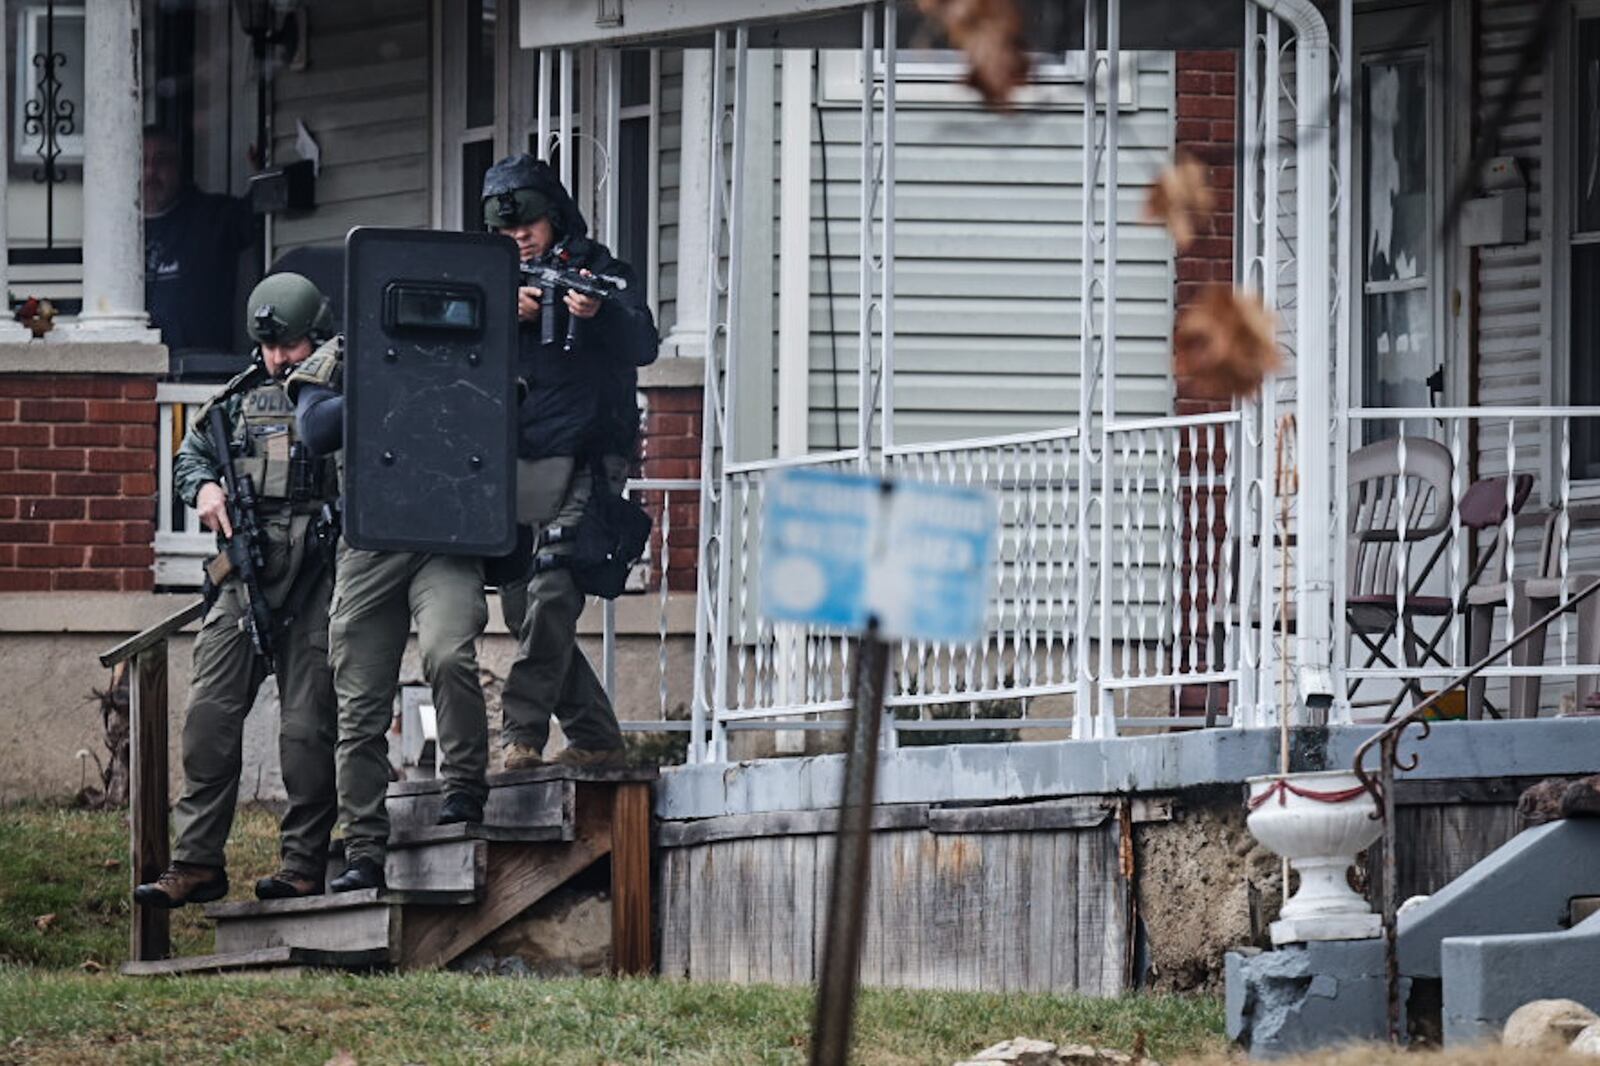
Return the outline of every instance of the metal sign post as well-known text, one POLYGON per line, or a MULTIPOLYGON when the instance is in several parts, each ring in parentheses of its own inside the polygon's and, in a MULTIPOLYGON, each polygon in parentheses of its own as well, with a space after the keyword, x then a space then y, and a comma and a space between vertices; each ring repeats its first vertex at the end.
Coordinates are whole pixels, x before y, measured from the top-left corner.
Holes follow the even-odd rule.
POLYGON ((810 1060, 813 1066, 845 1066, 850 1046, 871 863, 871 831, 891 640, 925 640, 964 644, 984 632, 997 512, 995 501, 984 489, 896 482, 858 475, 796 468, 779 474, 767 493, 762 528, 762 612, 771 620, 860 632, 852 689, 853 699, 810 1060))

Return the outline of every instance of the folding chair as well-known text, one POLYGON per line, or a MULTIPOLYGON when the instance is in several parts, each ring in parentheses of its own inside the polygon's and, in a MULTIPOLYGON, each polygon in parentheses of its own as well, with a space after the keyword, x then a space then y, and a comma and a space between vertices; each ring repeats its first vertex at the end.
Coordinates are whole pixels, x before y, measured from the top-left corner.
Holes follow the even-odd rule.
MULTIPOLYGON (((1490 652, 1496 610, 1506 604, 1508 590, 1511 598, 1513 628, 1518 632, 1562 603, 1560 529, 1563 512, 1557 508, 1546 517, 1533 577, 1506 576, 1502 581, 1468 588, 1470 662, 1478 662, 1490 652)), ((1577 662, 1587 664, 1600 663, 1600 599, 1592 597, 1573 608, 1578 616, 1577 662)), ((1512 678, 1510 686, 1510 715, 1515 718, 1537 718, 1542 679, 1535 675, 1512 678)), ((1535 666, 1543 664, 1548 625, 1511 650, 1512 666, 1535 666)), ((1485 705, 1486 680, 1480 676, 1468 682, 1468 718, 1481 719, 1485 705)), ((1594 675, 1578 675, 1576 683, 1576 706, 1587 707, 1597 688, 1594 675)), ((1567 574, 1564 593, 1569 598, 1600 580, 1595 574, 1567 574)))
MULTIPOLYGON (((1456 606, 1451 597, 1424 593, 1425 585, 1448 546, 1453 460, 1443 444, 1424 438, 1398 438, 1378 442, 1353 452, 1348 460, 1350 530, 1348 534, 1346 620, 1350 633, 1363 643, 1368 656, 1362 666, 1397 666, 1386 650, 1387 641, 1399 630, 1402 657, 1407 667, 1420 667, 1427 658, 1449 667, 1437 650, 1439 631, 1425 642, 1415 627, 1420 618, 1443 620, 1438 628, 1443 631, 1456 606), (1420 566, 1412 566, 1412 548, 1438 538, 1440 543, 1420 566), (1400 594, 1403 573, 1405 594, 1400 594)), ((1425 697, 1416 678, 1407 678, 1390 711, 1410 692, 1415 703, 1425 697)), ((1357 678, 1348 691, 1352 698, 1363 680, 1357 678)))

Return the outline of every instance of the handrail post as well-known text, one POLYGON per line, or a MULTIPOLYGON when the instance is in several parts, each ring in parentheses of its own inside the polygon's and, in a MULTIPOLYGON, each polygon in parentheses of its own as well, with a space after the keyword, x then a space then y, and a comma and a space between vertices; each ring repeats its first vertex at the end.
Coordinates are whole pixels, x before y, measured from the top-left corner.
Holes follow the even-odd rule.
MULTIPOLYGON (((131 874, 134 886, 156 880, 169 864, 168 807, 168 644, 163 638, 137 653, 132 662, 131 694, 131 874)), ((135 962, 166 958, 170 953, 170 913, 167 909, 134 904, 130 956, 135 962)))

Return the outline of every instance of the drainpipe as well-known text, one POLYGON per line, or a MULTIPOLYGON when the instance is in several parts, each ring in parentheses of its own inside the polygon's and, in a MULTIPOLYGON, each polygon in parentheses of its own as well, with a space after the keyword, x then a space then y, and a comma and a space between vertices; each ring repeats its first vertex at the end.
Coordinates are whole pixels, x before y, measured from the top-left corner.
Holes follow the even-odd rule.
POLYGON ((1325 713, 1333 699, 1332 656, 1333 606, 1332 557, 1339 549, 1331 508, 1333 470, 1329 290, 1333 223, 1330 192, 1330 164, 1332 157, 1332 89, 1330 81, 1330 38, 1325 20, 1311 0, 1251 0, 1258 7, 1290 24, 1296 35, 1296 179, 1298 190, 1296 283, 1297 405, 1300 476, 1297 570, 1298 689, 1306 711, 1325 713))

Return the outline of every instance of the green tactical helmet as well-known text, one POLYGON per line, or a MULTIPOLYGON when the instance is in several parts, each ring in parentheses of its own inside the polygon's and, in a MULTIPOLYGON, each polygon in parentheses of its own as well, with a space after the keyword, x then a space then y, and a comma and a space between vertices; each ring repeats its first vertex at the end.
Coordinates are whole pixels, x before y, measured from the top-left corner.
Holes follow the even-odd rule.
POLYGON ((328 335, 331 323, 331 314, 328 301, 310 280, 297 273, 283 272, 266 276, 252 291, 247 302, 247 330, 256 343, 289 344, 306 337, 321 339, 328 335))

